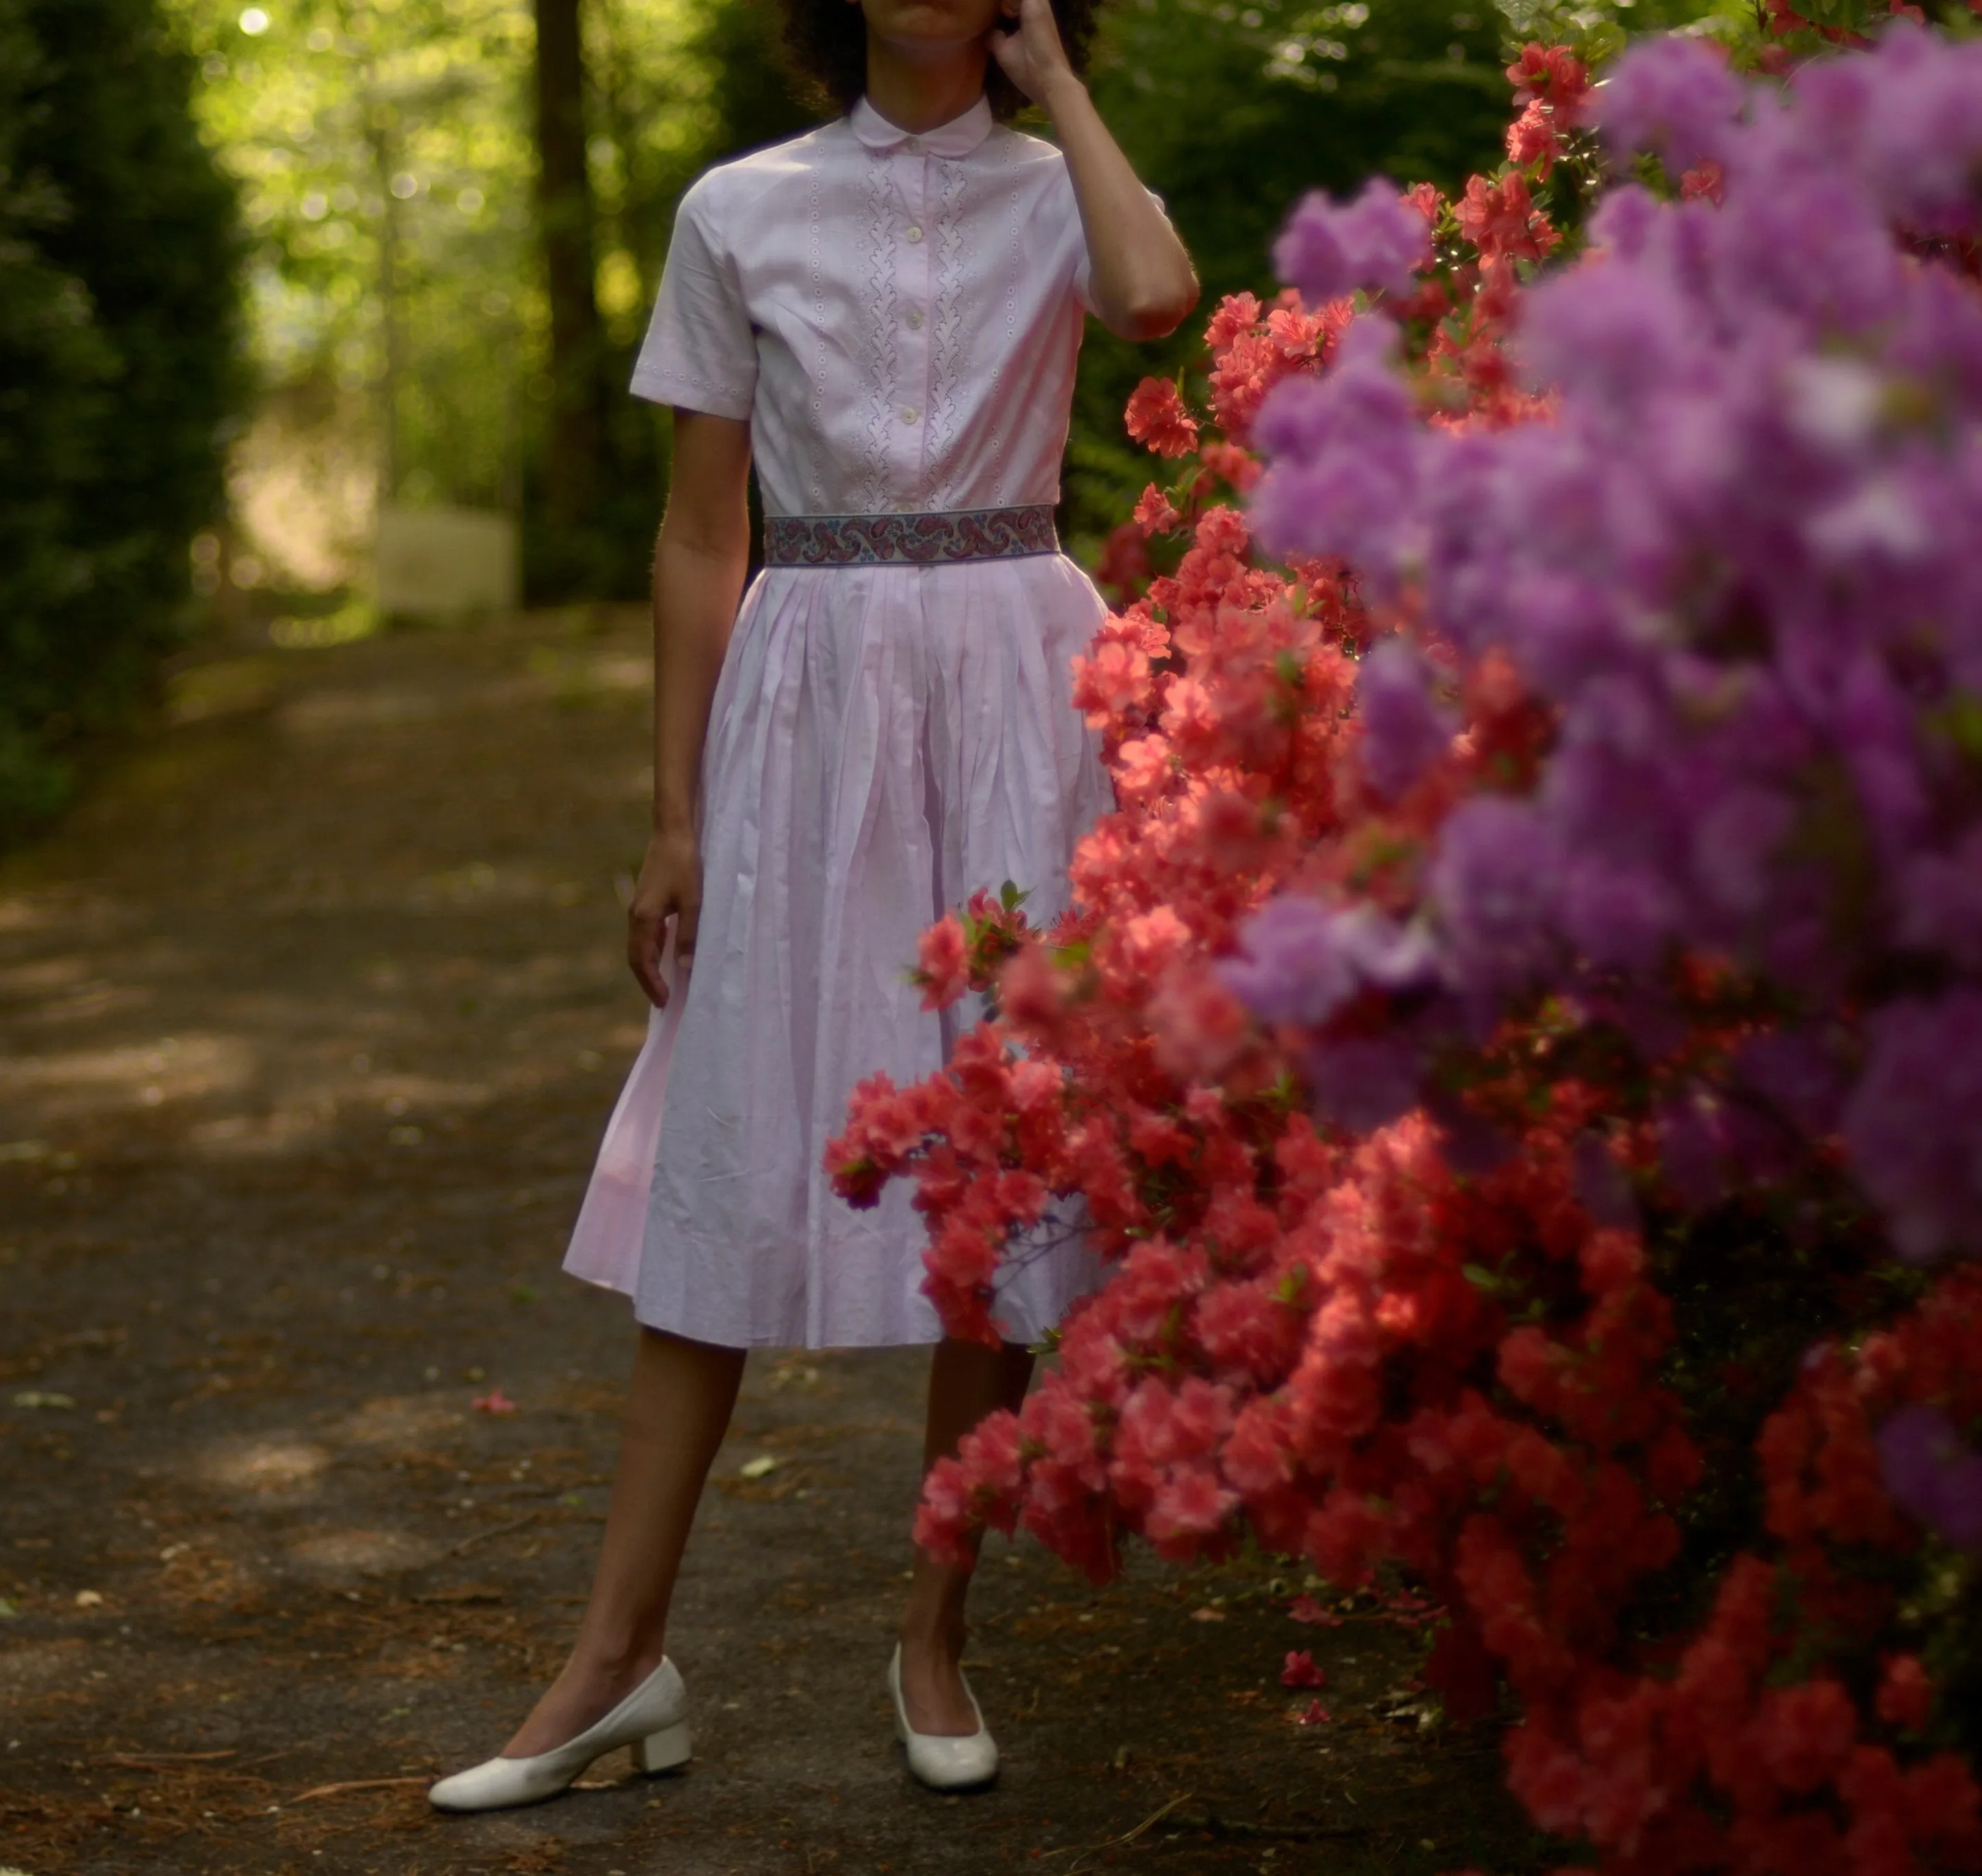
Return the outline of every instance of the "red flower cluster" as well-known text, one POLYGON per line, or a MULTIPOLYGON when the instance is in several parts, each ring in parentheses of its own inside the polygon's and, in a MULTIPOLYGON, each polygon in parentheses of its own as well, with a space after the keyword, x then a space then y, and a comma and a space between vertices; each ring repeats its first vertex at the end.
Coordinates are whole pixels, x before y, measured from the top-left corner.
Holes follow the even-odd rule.
MULTIPOLYGON (((993 1007, 941 1074, 910 1089, 865 1084, 827 1166, 854 1204, 907 1177, 929 1228, 927 1289, 951 1333, 994 1338, 1000 1268, 1042 1231, 1079 1228, 1116 1268, 1063 1326, 1056 1363, 1016 1414, 995 1415, 931 1475, 917 1541, 956 1561, 983 1526, 1026 1530, 1099 1579, 1133 1535, 1179 1561, 1222 1555, 1248 1536, 1350 1589, 1400 1564, 1424 1588, 1394 1614, 1433 1630, 1426 1675, 1455 1721, 1486 1716, 1510 1693, 1509 1781, 1540 1824, 1587 1844, 1617 1876, 1700 1870, 1867 1876, 1982 1869, 1982 1793, 1944 1731, 1947 1598, 1974 1621, 1972 1577, 1921 1572, 1936 1541, 1887 1493, 1875 1435, 1903 1405, 1982 1426, 1982 1274, 1949 1277, 1866 1335, 1813 1351, 1752 1442, 1760 1497, 1737 1544, 1688 1538, 1713 1488, 1693 1405, 1690 1301, 1617 1193, 1655 1195, 1653 1087, 1623 1085, 1578 1045, 1578 1012, 1547 1008, 1456 1065, 1448 1105, 1357 1138, 1320 1128, 1308 1112, 1304 1030, 1255 1024, 1219 973, 1242 918, 1290 889, 1389 915, 1408 908, 1427 837, 1469 793, 1527 782, 1551 725, 1497 655, 1464 668, 1408 615, 1373 615, 1340 565, 1262 565, 1243 515, 1220 494, 1250 485, 1250 427, 1270 385, 1328 362, 1356 310, 1235 296, 1213 316, 1203 412, 1173 382, 1146 381, 1130 405, 1129 430, 1182 474, 1144 495, 1128 535, 1181 546, 1175 573, 1142 578, 1074 668, 1074 698, 1101 733, 1118 802, 1076 854, 1073 910, 1046 932, 1029 927, 1016 894, 979 898, 925 937, 919 976, 933 1005, 977 991, 993 1007), (1393 631, 1437 668, 1460 733, 1396 799, 1371 785, 1353 705, 1359 659, 1393 631)), ((1562 48, 1529 47, 1510 74, 1526 101, 1505 171, 1471 182, 1456 205, 1416 191, 1442 258, 1406 306, 1432 422, 1490 426, 1547 418, 1506 363, 1524 276, 1557 241, 1530 193, 1560 155, 1590 81, 1562 48)), ((1670 1039, 1673 1063, 1737 1047, 1754 1027, 1710 960, 1688 962, 1692 1030, 1670 1039)), ((1308 1651, 1290 1651, 1280 1678, 1303 1691, 1323 1684, 1308 1651)), ((1353 1005, 1330 1021, 1336 1039, 1396 1015, 1353 1005)), ((1296 1620, 1331 1619, 1304 1598, 1296 1620)))
POLYGON ((1705 1623, 1661 1672, 1593 1672, 1564 1698, 1533 1701, 1508 1741, 1511 1784, 1541 1824, 1597 1845, 1609 1870, 1637 1873, 1714 1868, 1894 1876, 1982 1868, 1982 1792, 1960 1755, 1921 1748, 1936 1719, 1939 1691, 1919 1656, 1885 1646, 1919 1618, 1902 1608, 1892 1568, 1917 1552, 1922 1538, 1882 1489, 1873 1437, 1878 1422, 1903 1403, 1927 1401, 1971 1421, 1982 1414, 1982 1273, 1969 1269, 1944 1281, 1921 1306, 1850 1353, 1832 1345, 1813 1351, 1793 1393, 1767 1422, 1760 1443, 1769 1551, 1739 1554, 1726 1571, 1705 1623))
POLYGON ((1188 454, 1197 445, 1198 425, 1183 403, 1176 384, 1151 377, 1143 380, 1131 397, 1125 417, 1129 433, 1160 455, 1173 458, 1188 454))
POLYGON ((1515 92, 1517 101, 1527 105, 1539 102, 1550 108, 1565 125, 1572 123, 1590 87, 1590 72, 1568 47, 1530 43, 1524 47, 1519 58, 1507 68, 1507 75, 1515 92))
POLYGON ((1290 288, 1267 307, 1249 293, 1230 296, 1214 315, 1206 335, 1215 355, 1209 382, 1212 416, 1229 442, 1207 451, 1207 465, 1243 489, 1248 484, 1230 475, 1224 464, 1232 445, 1245 446, 1260 405, 1273 386, 1292 375, 1313 372, 1326 363, 1352 314, 1349 301, 1336 301, 1310 313, 1302 307, 1298 295, 1290 288))

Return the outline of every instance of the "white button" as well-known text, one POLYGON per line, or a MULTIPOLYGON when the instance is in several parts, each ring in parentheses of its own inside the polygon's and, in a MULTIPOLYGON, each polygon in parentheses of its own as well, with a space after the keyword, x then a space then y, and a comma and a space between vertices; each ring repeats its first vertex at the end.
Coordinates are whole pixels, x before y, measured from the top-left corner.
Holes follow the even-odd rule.
POLYGON ((910 308, 906 315, 906 322, 911 330, 919 330, 924 324, 924 316, 919 308, 910 308))
POLYGON ((923 238, 923 232, 919 225, 911 225, 906 231, 906 238, 911 245, 920 243, 923 238))
POLYGON ((899 414, 901 420, 905 425, 913 425, 917 422, 919 414, 916 406, 905 405, 901 408, 899 414))
POLYGON ((919 153, 923 148, 922 141, 919 137, 911 136, 906 141, 906 148, 910 153, 919 153))

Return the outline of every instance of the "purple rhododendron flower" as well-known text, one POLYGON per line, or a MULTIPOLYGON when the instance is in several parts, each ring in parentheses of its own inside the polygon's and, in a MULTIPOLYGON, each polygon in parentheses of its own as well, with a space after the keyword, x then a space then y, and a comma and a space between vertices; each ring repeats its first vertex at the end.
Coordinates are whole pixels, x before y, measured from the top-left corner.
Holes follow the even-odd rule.
POLYGON ((1982 828, 1972 828, 1949 851, 1927 851, 1913 858, 1904 874, 1898 938, 1903 945, 1948 955, 1968 970, 1982 970, 1982 828))
POLYGON ((1437 707, 1429 694, 1432 674, 1423 655, 1402 638, 1391 638, 1378 642, 1361 661, 1356 685, 1357 708, 1363 729, 1362 759, 1370 780, 1380 795, 1393 799, 1402 795, 1449 746, 1456 727, 1450 713, 1437 707))
POLYGON ((1610 258, 1636 261, 1664 235, 1669 226, 1660 199, 1643 188, 1634 184, 1616 187, 1606 194, 1591 212, 1587 225, 1591 246, 1610 258))
POLYGON ((1220 961, 1218 973, 1236 997, 1263 1021, 1323 1024, 1355 995, 1359 987, 1356 972, 1336 944, 1334 911, 1316 899, 1287 894, 1270 901, 1243 922, 1237 931, 1240 951, 1220 961))
POLYGON ((1813 1037, 1787 1031, 1749 1038, 1737 1050, 1735 1076, 1764 1099, 1791 1124, 1810 1135, 1821 1136, 1835 1131, 1845 1082, 1835 1057, 1813 1037))
POLYGON ((1377 288, 1402 295, 1410 292, 1414 273, 1430 256, 1430 233, 1424 218, 1383 177, 1373 177, 1353 201, 1342 205, 1320 192, 1311 192, 1297 205, 1275 245, 1273 256, 1279 278, 1298 288, 1310 305, 1320 305, 1362 288, 1377 288))
POLYGON ((1692 878, 1704 898, 1743 921, 1760 911, 1768 899, 1770 869, 1796 822, 1794 803, 1778 791, 1736 782, 1707 805, 1691 829, 1692 878))
POLYGON ((1390 992, 1415 991, 1432 988, 1437 981, 1439 955, 1435 941, 1422 925, 1403 925, 1369 904, 1356 904, 1335 915, 1332 935, 1338 952, 1364 984, 1390 992))
POLYGON ((1667 1104, 1657 1116, 1660 1168, 1668 1185, 1684 1205, 1693 1211, 1703 1211, 1723 1196, 1727 1188, 1729 1168, 1720 1110, 1692 1099, 1667 1104))
POLYGON ((1798 119, 1804 136, 1835 155, 1843 154, 1878 193, 1884 211, 1920 232, 1956 236, 1974 232, 1978 223, 1973 178, 1982 159, 1982 52, 1974 42, 1951 46, 1904 21, 1887 28, 1867 55, 1850 59, 1814 62, 1794 79, 1798 119))
MULTIPOLYGON (((1982 647, 1982 298, 1950 259, 1917 237, 1982 229, 1982 40, 1957 45, 1899 21, 1870 48, 1810 63, 1785 84, 1744 85, 1709 45, 1680 38, 1634 45, 1590 102, 1615 152, 1653 147, 1670 171, 1719 165, 1719 200, 1668 200, 1629 183, 1611 190, 1589 221, 1594 252, 1520 290, 1513 332, 1530 388, 1549 393, 1547 422, 1428 425, 1398 373, 1387 320, 1355 320, 1321 378, 1290 379, 1269 398, 1254 431, 1270 462, 1254 499, 1257 538, 1271 551, 1344 558, 1370 598, 1410 600, 1409 630, 1470 659, 1496 651, 1550 712, 1553 733, 1533 781, 1497 775, 1460 803, 1432 837, 1414 917, 1358 926, 1326 914, 1331 1013, 1410 948, 1411 993, 1393 1006, 1410 1046, 1322 1048, 1316 1085, 1346 1114, 1354 1069, 1373 1091, 1357 1111, 1393 1106, 1393 1075, 1444 1038, 1488 1036, 1514 1000, 1557 995, 1648 1060, 1660 1055, 1675 955, 1723 963, 1787 1014, 1780 1031, 1702 1068, 1660 1110, 1668 1175, 1704 1202, 1832 1136, 1900 1254, 1920 1260, 1982 1243, 1982 805, 1974 785, 1982 647)), ((1311 201, 1289 226, 1283 259, 1306 288, 1332 292, 1423 251, 1393 192, 1379 188, 1350 205, 1311 201)), ((1436 755, 1446 731, 1422 663, 1388 641, 1367 658, 1357 689, 1371 786, 1394 798, 1436 755)))
POLYGON ((1857 1177, 1890 1218, 1896 1248, 1904 1258, 1924 1261, 1950 1250, 1982 1248, 1982 989, 1964 987, 1935 998, 1906 998, 1876 1011, 1867 1021, 1868 1060, 1844 1111, 1843 1130, 1857 1177))
POLYGON ((1700 338, 1698 312, 1664 269, 1619 260, 1611 265, 1565 275, 1535 288, 1525 302, 1519 355, 1537 382, 1561 385, 1592 399, 1596 408, 1614 412, 1620 423, 1630 426, 1672 388, 1705 378, 1713 369, 1700 338))
POLYGON ((1647 971, 1657 963, 1681 925, 1681 907, 1656 864, 1590 855, 1567 866, 1560 899, 1561 929, 1570 941, 1597 968, 1647 971))
POLYGON ((1354 1131, 1369 1131, 1394 1121, 1416 1105, 1424 1067, 1422 1051, 1407 1035, 1393 1031, 1380 1035, 1325 1038, 1310 1051, 1305 1066, 1316 1106, 1324 1115, 1354 1131))
POLYGON ((1366 904, 1337 910, 1304 895, 1290 894, 1270 900, 1239 926, 1240 951, 1220 961, 1218 971, 1232 992, 1262 1020, 1321 1025, 1366 987, 1392 991, 1426 988, 1436 983, 1438 948, 1422 926, 1403 926, 1366 904))
POLYGON ((1411 558, 1416 531, 1412 523, 1425 439, 1405 386, 1392 367, 1397 336, 1389 321, 1372 316, 1353 321, 1339 343, 1335 366, 1323 379, 1292 377, 1276 387, 1261 408, 1255 435, 1275 462, 1253 498, 1253 525, 1262 540, 1276 552, 1342 555, 1380 583, 1400 574, 1411 558))
POLYGON ((1884 1483, 1895 1504, 1960 1549, 1982 1554, 1982 1457, 1967 1448, 1947 1416, 1931 1407, 1913 1404, 1896 1411, 1880 1427, 1875 1438, 1884 1483))
POLYGON ((1526 987, 1556 953, 1551 925, 1559 883, 1560 855, 1553 835, 1533 804, 1496 796, 1480 796, 1463 803, 1446 824, 1432 871, 1430 893, 1444 925, 1448 947, 1462 975, 1510 989, 1526 987))
POLYGON ((1721 161, 1727 153, 1736 118, 1744 102, 1745 89, 1718 48, 1703 40, 1669 35, 1642 41, 1626 51, 1605 82, 1593 94, 1590 110, 1613 155, 1651 149, 1675 173, 1691 168, 1703 160, 1721 161))

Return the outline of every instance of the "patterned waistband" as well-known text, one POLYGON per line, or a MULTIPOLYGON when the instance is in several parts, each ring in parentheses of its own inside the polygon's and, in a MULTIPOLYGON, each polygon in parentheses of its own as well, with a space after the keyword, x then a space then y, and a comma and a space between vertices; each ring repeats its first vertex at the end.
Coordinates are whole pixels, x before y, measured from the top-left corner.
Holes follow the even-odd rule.
POLYGON ((983 559, 1046 555, 1059 551, 1052 505, 1042 504, 966 511, 839 515, 804 515, 767 517, 765 530, 765 561, 769 565, 825 568, 881 565, 923 565, 983 559))

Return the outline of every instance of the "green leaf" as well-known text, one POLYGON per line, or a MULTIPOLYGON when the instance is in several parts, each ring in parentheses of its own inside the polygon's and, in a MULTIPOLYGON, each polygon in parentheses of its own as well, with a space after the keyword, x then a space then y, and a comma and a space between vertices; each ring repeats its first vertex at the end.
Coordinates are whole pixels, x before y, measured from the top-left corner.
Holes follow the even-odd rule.
POLYGON ((1578 35, 1576 43, 1577 55, 1593 72, 1621 52, 1626 42, 1626 35, 1613 20, 1605 18, 1595 21, 1578 35))

